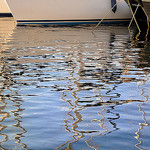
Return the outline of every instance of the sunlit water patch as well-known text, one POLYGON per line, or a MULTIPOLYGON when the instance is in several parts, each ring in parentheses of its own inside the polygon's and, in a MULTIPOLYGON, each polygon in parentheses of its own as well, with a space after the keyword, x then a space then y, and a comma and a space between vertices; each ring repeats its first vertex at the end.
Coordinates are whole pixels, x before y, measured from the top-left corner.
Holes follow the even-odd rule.
POLYGON ((149 115, 150 74, 149 57, 150 43, 146 43, 143 47, 131 44, 131 38, 127 26, 100 26, 92 33, 93 26, 61 27, 16 27, 12 20, 2 18, 0 26, 1 67, 0 68, 0 102, 1 132, 0 137, 1 145, 1 149, 32 149, 36 150, 67 149, 69 150, 98 149, 104 150, 109 149, 121 150, 134 149, 149 149, 149 134, 150 130, 149 123, 150 120, 149 115), (7 29, 5 24, 10 24, 7 29))

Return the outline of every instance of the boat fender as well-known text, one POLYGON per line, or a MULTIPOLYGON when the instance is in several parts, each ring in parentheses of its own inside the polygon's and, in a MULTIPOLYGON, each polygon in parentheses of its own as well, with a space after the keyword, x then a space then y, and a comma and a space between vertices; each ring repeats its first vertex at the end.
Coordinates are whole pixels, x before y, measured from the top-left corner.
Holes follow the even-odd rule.
POLYGON ((111 10, 115 13, 117 9, 116 0, 111 0, 111 6, 113 9, 111 10), (114 5, 115 5, 115 6, 114 7, 114 5))

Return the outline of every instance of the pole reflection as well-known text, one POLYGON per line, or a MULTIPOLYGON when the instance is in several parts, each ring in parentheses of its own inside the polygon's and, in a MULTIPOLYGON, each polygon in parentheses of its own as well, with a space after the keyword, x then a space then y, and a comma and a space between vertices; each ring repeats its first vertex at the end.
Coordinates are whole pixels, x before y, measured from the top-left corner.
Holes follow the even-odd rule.
POLYGON ((137 132, 134 134, 136 134, 135 138, 136 138, 138 142, 139 143, 135 144, 135 147, 141 150, 142 150, 146 149, 144 147, 144 140, 143 142, 141 135, 142 137, 142 129, 143 131, 145 127, 149 126, 149 124, 146 118, 146 113, 144 109, 144 106, 147 102, 148 104, 149 97, 148 93, 147 95, 145 91, 147 87, 142 88, 142 86, 146 84, 147 81, 149 81, 147 76, 149 73, 148 71, 145 76, 145 80, 142 80, 144 81, 139 83, 137 88, 140 90, 141 90, 141 97, 142 95, 145 99, 146 100, 142 103, 137 105, 139 109, 139 112, 141 112, 143 121, 142 123, 139 123, 139 128, 137 132))
POLYGON ((9 67, 9 58, 7 58, 7 53, 5 53, 5 51, 7 47, 5 44, 6 43, 10 40, 10 37, 13 33, 14 27, 15 29, 15 24, 13 18, 0 18, 1 23, 0 26, 0 51, 1 49, 0 58, 0 132, 1 130, 0 136, 1 134, 0 143, 0 149, 4 150, 9 149, 28 149, 26 144, 22 143, 21 139, 27 131, 23 128, 21 124, 22 122, 22 114, 24 110, 25 109, 21 108, 23 102, 19 97, 18 91, 15 86, 17 87, 16 82, 13 78, 12 73, 13 73, 11 69, 9 67))
POLYGON ((0 96, 0 100, 1 104, 0 109, 0 117, 1 115, 0 125, 1 129, 0 130, 1 131, 0 135, 3 137, 0 142, 1 143, 0 146, 1 149, 14 149, 12 148, 21 149, 28 149, 26 145, 25 144, 21 142, 21 137, 24 137, 24 135, 27 131, 21 126, 22 121, 22 114, 24 110, 24 109, 21 108, 23 101, 20 99, 19 98, 17 89, 13 88, 16 86, 16 82, 15 81, 11 76, 12 72, 9 69, 7 62, 4 61, 3 57, 1 57, 1 63, 0 61, 1 67, 1 71, 0 69, 1 77, 0 96), (11 119, 11 123, 10 121, 11 119))
MULTIPOLYGON (((144 102, 142 98, 134 95, 130 90, 130 85, 135 86, 138 82, 142 82, 143 78, 137 78, 137 75, 141 73, 142 69, 138 70, 136 65, 141 63, 139 60, 140 49, 129 49, 129 37, 121 33, 117 33, 120 29, 113 27, 117 31, 112 32, 112 29, 105 29, 98 32, 98 37, 90 37, 89 30, 69 28, 65 29, 61 28, 26 27, 18 28, 12 38, 14 38, 7 46, 14 43, 10 48, 1 53, 1 92, 1 113, 2 117, 1 124, 1 149, 11 149, 15 147, 18 149, 28 149, 29 145, 35 149, 44 146, 45 149, 60 149, 71 150, 80 148, 85 149, 102 149, 107 146, 106 139, 117 139, 115 135, 119 133, 120 143, 125 140, 120 138, 124 136, 127 138, 126 145, 135 146, 128 138, 136 140, 134 136, 135 131, 126 126, 130 126, 126 119, 121 117, 128 113, 124 113, 121 108, 126 109, 129 103, 133 106, 138 104, 141 108, 140 111, 143 111, 142 107, 144 102), (122 130, 126 131, 130 134, 130 129, 134 135, 130 136, 124 134, 122 130), (31 119, 33 124, 32 128, 28 123, 31 119), (24 107, 30 112, 24 114, 24 107), (24 139, 28 143, 28 147, 25 143, 24 139), (62 131, 63 124, 65 130, 62 131)), ((138 141, 142 141, 140 133, 143 126, 136 132, 138 141)), ((108 149, 112 146, 116 146, 111 140, 108 149)), ((122 146, 117 140, 118 148, 122 146)), ((137 143, 137 148, 142 145, 137 143)), ((130 119, 134 119, 133 117, 131 114, 130 119)), ((126 30, 121 28, 121 32, 126 30)))
POLYGON ((78 59, 73 61, 72 59, 73 55, 69 53, 67 59, 69 76, 66 78, 68 79, 67 86, 67 90, 62 93, 62 100, 69 104, 70 109, 67 114, 68 119, 64 120, 65 126, 65 130, 71 134, 72 138, 55 149, 73 150, 73 144, 78 142, 83 139, 85 142, 87 147, 91 148, 96 150, 101 149, 101 143, 94 140, 94 137, 98 137, 107 135, 120 129, 117 126, 116 120, 120 119, 120 113, 114 111, 116 106, 125 104, 129 103, 133 103, 137 102, 142 103, 142 100, 125 100, 121 99, 121 93, 115 92, 118 85, 124 82, 129 82, 133 79, 129 80, 122 77, 120 77, 128 71, 128 63, 127 65, 128 60, 126 60, 127 56, 127 52, 122 51, 122 55, 125 55, 124 62, 114 62, 114 58, 116 58, 118 54, 114 52, 115 47, 114 45, 115 39, 115 35, 111 33, 110 37, 109 51, 108 49, 107 54, 103 52, 103 56, 101 52, 95 57, 92 54, 91 57, 87 55, 83 55, 82 46, 78 48, 80 51, 77 56, 78 59), (84 95, 84 91, 89 91, 90 95, 84 95), (75 71, 75 63, 79 69, 75 71), (125 68, 123 71, 122 67, 125 68), (71 87, 75 87, 74 89, 71 87), (113 65, 116 64, 117 66, 113 65))

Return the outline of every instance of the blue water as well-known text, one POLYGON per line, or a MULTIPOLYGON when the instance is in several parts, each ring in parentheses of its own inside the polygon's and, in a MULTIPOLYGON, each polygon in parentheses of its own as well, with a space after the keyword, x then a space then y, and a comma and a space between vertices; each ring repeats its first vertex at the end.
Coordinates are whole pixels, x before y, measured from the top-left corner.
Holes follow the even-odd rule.
POLYGON ((60 150, 112 150, 150 150, 150 108, 150 42, 144 42, 133 41, 134 33, 133 28, 129 34, 128 26, 99 26, 92 32, 95 25, 67 27, 19 26, 15 25, 13 18, 1 18, 0 24, 0 85, 0 148, 8 150, 20 149, 47 150, 59 149, 60 150))

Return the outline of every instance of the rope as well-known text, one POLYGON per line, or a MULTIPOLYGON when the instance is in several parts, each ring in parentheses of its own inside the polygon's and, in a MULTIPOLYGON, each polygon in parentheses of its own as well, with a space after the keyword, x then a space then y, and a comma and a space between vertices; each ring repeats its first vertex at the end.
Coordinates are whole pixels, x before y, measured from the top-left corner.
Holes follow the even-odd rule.
POLYGON ((147 23, 148 27, 146 36, 146 38, 149 33, 150 25, 150 23, 149 25, 150 19, 147 13, 144 8, 143 6, 142 9, 144 12, 147 18, 147 23))
MULTIPOLYGON (((129 24, 128 29, 129 29, 133 21, 134 18, 133 16, 129 24)), ((138 4, 134 13, 134 17, 136 13, 140 5, 138 4)))
POLYGON ((135 15, 140 5, 138 4, 134 13, 133 12, 130 4, 130 9, 132 13, 133 16, 128 27, 129 32, 131 35, 130 28, 130 27, 133 21, 133 18, 135 20, 137 27, 139 31, 137 35, 136 34, 136 39, 138 39, 139 34, 140 36, 141 31, 139 26, 136 20, 135 15))
POLYGON ((148 30, 150 26, 149 24, 150 20, 150 19, 147 13, 144 8, 143 6, 142 9, 144 12, 147 18, 148 30))
MULTIPOLYGON (((129 0, 128 1, 128 2, 131 12, 133 16, 133 17, 132 21, 134 19, 136 24, 139 31, 139 35, 141 31, 139 26, 135 17, 135 14, 134 14, 130 3, 129 0)), ((128 26, 128 28, 129 28, 129 27, 128 26)))
POLYGON ((101 20, 95 27, 93 30, 94 31, 101 23, 105 18, 114 8, 120 1, 121 0, 118 0, 118 1, 108 12, 101 20))
POLYGON ((150 24, 149 26, 150 18, 149 19, 148 15, 145 10, 143 6, 142 5, 138 3, 137 7, 134 13, 133 12, 131 5, 129 1, 129 0, 128 1, 128 2, 131 12, 133 16, 128 27, 129 32, 131 30, 129 29, 134 18, 136 24, 139 31, 139 32, 136 37, 136 40, 139 35, 140 35, 141 31, 141 30, 137 22, 135 15, 139 7, 140 6, 145 14, 147 18, 147 22, 148 28, 147 33, 148 35, 150 24))

